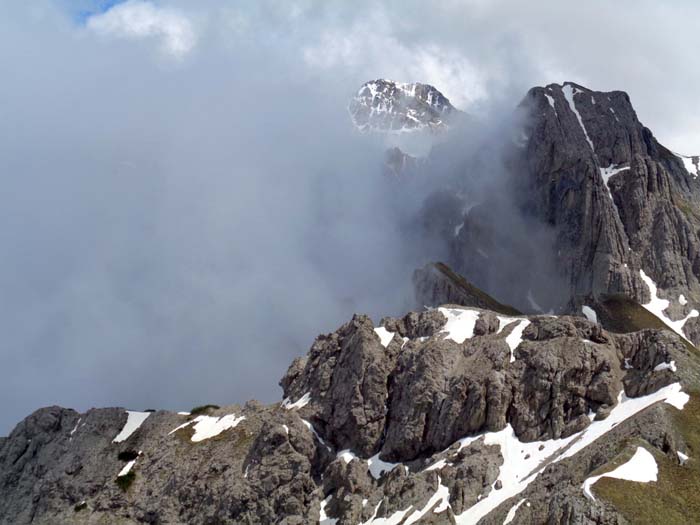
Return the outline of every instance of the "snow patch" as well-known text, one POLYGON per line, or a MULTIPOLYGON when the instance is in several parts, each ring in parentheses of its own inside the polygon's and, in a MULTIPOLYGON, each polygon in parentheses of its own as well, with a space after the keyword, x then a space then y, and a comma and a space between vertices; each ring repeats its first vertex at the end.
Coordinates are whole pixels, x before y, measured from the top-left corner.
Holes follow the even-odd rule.
POLYGON ((684 465, 688 460, 689 458, 690 457, 685 454, 679 451, 676 452, 679 459, 681 465, 684 465))
POLYGON ((591 148, 591 150, 595 152, 594 146, 588 134, 584 124, 581 116, 576 108, 574 97, 575 94, 582 92, 569 84, 566 84, 562 89, 562 90, 570 108, 577 118, 585 137, 591 148))
POLYGON ((680 294, 678 299, 679 303, 683 306, 687 305, 687 301, 684 295, 682 294, 680 294))
POLYGON ((438 505, 433 512, 435 514, 439 514, 450 508, 449 499, 450 494, 448 487, 442 484, 440 476, 438 476, 438 487, 435 493, 428 501, 422 509, 414 511, 406 520, 402 525, 410 525, 417 522, 432 508, 436 505, 438 505))
POLYGON ((114 443, 122 442, 129 438, 151 414, 150 412, 143 412, 127 411, 128 416, 125 425, 117 436, 113 440, 114 443))
POLYGON ((503 525, 506 525, 512 522, 514 519, 518 509, 526 500, 524 497, 509 510, 503 523, 503 525))
MULTIPOLYGON (((619 167, 611 164, 611 165, 605 168, 600 168, 600 173, 608 193, 609 197, 615 206, 614 201, 609 184, 610 178, 620 172, 631 169, 627 166, 619 167)), ((615 207, 619 214, 619 210, 617 210, 617 205, 615 207)))
POLYGON ((327 443, 321 437, 310 422, 304 419, 302 419, 302 421, 307 428, 311 431, 314 436, 329 452, 332 451, 331 447, 327 445, 327 443))
POLYGON ((328 496, 326 499, 322 500, 320 504, 320 508, 319 525, 335 525, 339 520, 335 518, 330 518, 326 515, 325 508, 332 498, 332 496, 328 496))
POLYGON ((135 459, 130 461, 122 468, 122 469, 117 476, 118 477, 122 477, 128 474, 134 465, 136 461, 135 459))
POLYGON ((545 97, 546 97, 548 101, 550 106, 551 106, 555 113, 555 115, 557 114, 555 105, 555 101, 553 97, 550 95, 546 93, 545 92, 545 97))
POLYGON ((682 161, 683 165, 686 170, 693 178, 697 178, 700 174, 700 158, 696 156, 687 156, 675 154, 682 161))
POLYGON ((199 442, 216 436, 228 429, 234 428, 242 421, 246 419, 245 416, 236 417, 234 413, 220 417, 201 415, 192 420, 181 425, 169 432, 169 435, 194 423, 194 433, 190 440, 193 442, 199 442))
POLYGON ((381 460, 378 453, 367 460, 370 473, 375 479, 380 479, 383 473, 392 471, 396 466, 402 465, 399 463, 392 463, 381 460))
POLYGON ((499 324, 500 322, 498 333, 499 333, 509 324, 516 320, 520 322, 514 327, 509 335, 505 338, 510 350, 510 362, 515 362, 514 351, 522 341, 522 335, 525 329, 531 322, 527 319, 498 316, 499 324))
POLYGON ((289 397, 285 398, 280 405, 287 410, 298 409, 302 408, 308 404, 311 401, 310 392, 306 392, 298 401, 292 403, 289 397))
POLYGON ((497 480, 501 481, 502 486, 500 490, 492 489, 486 497, 482 498, 474 505, 456 517, 456 523, 460 525, 476 523, 505 501, 521 493, 548 465, 573 456, 623 422, 648 407, 659 402, 666 402, 681 410, 690 397, 682 392, 680 383, 674 383, 646 396, 628 399, 622 391, 619 395, 617 404, 606 419, 599 421, 594 421, 584 430, 566 438, 534 442, 520 442, 509 423, 503 430, 465 438, 459 441, 461 449, 477 439, 484 439, 484 445, 499 445, 503 459, 497 480))
POLYGON ((657 372, 668 369, 672 371, 672 372, 676 372, 677 368, 674 361, 673 360, 667 363, 662 363, 656 366, 652 371, 657 372))
POLYGON ((339 458, 343 460, 347 464, 351 462, 352 460, 357 458, 357 457, 353 452, 348 449, 344 449, 337 453, 337 458, 339 458))
POLYGON ((673 321, 663 312, 670 304, 668 300, 658 297, 657 292, 657 287, 653 280, 646 275, 644 271, 640 269, 640 274, 642 279, 646 284, 649 289, 651 298, 650 302, 642 306, 655 315, 667 325, 671 329, 687 341, 690 342, 685 336, 682 329, 686 322, 691 318, 698 317, 699 313, 694 309, 683 319, 677 321, 673 321))
POLYGON ((652 481, 657 481, 658 467, 652 454, 642 447, 638 447, 635 453, 631 459, 610 472, 595 476, 586 479, 582 487, 585 494, 591 500, 596 501, 591 489, 592 485, 602 478, 606 477, 631 481, 646 483, 652 481))
POLYGON ((374 331, 380 339, 382 346, 386 348, 393 339, 394 335, 394 332, 389 331, 384 327, 378 327, 374 329, 374 331))
POLYGON ((598 324, 597 314, 594 309, 586 305, 582 305, 582 313, 590 322, 598 324))
POLYGON ((475 310, 448 308, 441 308, 437 309, 447 318, 447 322, 442 329, 440 333, 446 333, 444 339, 451 339, 459 344, 463 343, 466 339, 473 337, 475 324, 481 312, 475 310))
POLYGON ((70 432, 71 440, 72 438, 72 437, 78 429, 78 427, 81 421, 81 418, 79 418, 75 426, 70 432))

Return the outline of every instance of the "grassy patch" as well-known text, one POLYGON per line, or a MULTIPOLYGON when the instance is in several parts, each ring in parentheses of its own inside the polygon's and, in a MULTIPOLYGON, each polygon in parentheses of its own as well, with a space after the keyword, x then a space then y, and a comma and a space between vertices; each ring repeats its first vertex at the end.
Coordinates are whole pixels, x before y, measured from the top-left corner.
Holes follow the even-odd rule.
POLYGON ((191 409, 190 411, 190 415, 199 415, 208 413, 211 410, 215 410, 220 408, 220 406, 213 404, 207 404, 205 405, 197 406, 191 409))
POLYGON ((117 477, 115 481, 120 488, 125 492, 126 492, 135 480, 135 471, 130 471, 125 475, 117 477))
MULTIPOLYGON (((616 333, 628 333, 648 329, 672 330, 665 323, 637 302, 623 295, 609 295, 604 297, 595 304, 595 310, 599 320, 604 329, 616 333)), ((697 355, 699 351, 690 343, 681 337, 681 340, 690 352, 697 355)))
POLYGON ((123 451, 118 454, 118 459, 121 461, 126 462, 134 460, 138 457, 139 453, 133 450, 125 450, 127 451, 123 451))
POLYGON ((700 447, 700 393, 694 392, 683 410, 673 413, 673 419, 688 445, 687 453, 691 459, 682 467, 675 458, 671 459, 657 451, 653 452, 659 468, 658 481, 654 483, 638 483, 608 478, 601 479, 594 486, 593 490, 596 497, 610 501, 631 523, 640 524, 684 525, 690 523, 700 523, 700 447))

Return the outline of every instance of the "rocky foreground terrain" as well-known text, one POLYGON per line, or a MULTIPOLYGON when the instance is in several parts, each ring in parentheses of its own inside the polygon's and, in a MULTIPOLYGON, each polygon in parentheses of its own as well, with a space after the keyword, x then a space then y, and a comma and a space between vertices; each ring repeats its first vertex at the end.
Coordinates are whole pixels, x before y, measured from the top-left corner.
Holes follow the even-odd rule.
MULTIPOLYGON (((466 186, 450 189, 457 205, 443 208, 436 235, 444 236, 451 259, 419 268, 413 277, 419 308, 399 318, 383 318, 376 326, 368 316, 356 315, 333 333, 318 336, 306 356, 294 360, 281 382, 284 400, 269 407, 253 401, 241 405, 196 407, 189 413, 127 411, 121 408, 93 409, 83 414, 59 406, 37 410, 0 441, 0 524, 133 524, 137 523, 386 525, 433 524, 553 524, 700 523, 700 370, 698 301, 700 297, 700 219, 696 165, 666 149, 639 123, 626 93, 597 93, 568 82, 531 90, 519 108, 527 113, 522 135, 505 154, 504 180, 513 184, 515 199, 475 199, 466 186), (514 236, 513 220, 547 225, 546 243, 523 243, 514 236), (555 273, 543 276, 533 252, 553 250, 555 273), (497 220, 508 205, 523 213, 510 222, 497 220), (558 285, 560 294, 545 293, 547 278, 558 285), (504 255, 519 264, 498 265, 504 255)), ((444 115, 455 110, 434 87, 376 82, 360 90, 353 115, 356 125, 406 129, 415 119, 440 128, 444 115), (395 113, 395 101, 412 110, 395 113)), ((431 174, 434 158, 411 164, 414 177, 431 174)), ((391 175, 401 179, 404 158, 391 175)))
POLYGON ((581 317, 515 316, 473 307, 446 306, 385 320, 377 328, 368 317, 358 315, 332 334, 319 336, 306 357, 296 359, 281 382, 286 397, 282 403, 266 407, 255 402, 224 407, 203 407, 194 414, 95 409, 83 414, 54 406, 36 411, 0 442, 0 520, 4 523, 334 523, 346 524, 473 523, 645 523, 662 511, 670 523, 684 523, 692 513, 690 493, 700 480, 697 464, 700 368, 696 349, 670 330, 650 328, 617 334, 581 317), (584 491, 586 481, 625 462, 640 448, 651 455, 656 482, 646 484, 603 478, 584 491))

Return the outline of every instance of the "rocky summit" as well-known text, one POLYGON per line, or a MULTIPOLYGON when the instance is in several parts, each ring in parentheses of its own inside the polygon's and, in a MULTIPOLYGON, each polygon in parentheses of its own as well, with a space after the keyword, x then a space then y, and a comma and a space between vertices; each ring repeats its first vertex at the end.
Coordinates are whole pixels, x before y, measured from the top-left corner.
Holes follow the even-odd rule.
POLYGON ((378 79, 365 83, 352 99, 348 107, 354 125, 361 131, 398 132, 424 131, 437 132, 447 130, 449 122, 458 112, 444 95, 433 86, 419 83, 401 83, 384 79, 378 79))
MULTIPOLYGON (((359 313, 334 332, 317 337, 307 354, 294 360, 280 381, 284 397, 277 404, 207 405, 180 413, 103 408, 80 413, 63 407, 42 408, 25 419, 0 444, 0 524, 320 524, 324 525, 497 524, 557 524, 700 523, 700 353, 695 345, 700 339, 700 215, 696 158, 679 156, 661 145, 639 121, 625 92, 602 93, 567 83, 531 89, 517 110, 522 119, 522 135, 505 149, 501 177, 514 190, 509 198, 465 191, 465 186, 443 189, 457 205, 425 208, 442 226, 429 231, 448 245, 448 260, 427 264, 414 272, 416 311, 375 322, 359 313), (537 225, 538 237, 523 237, 520 225, 537 225), (544 265, 540 251, 555 259, 552 267, 544 265), (498 264, 506 256, 519 264, 498 264)), ((363 86, 351 105, 353 120, 362 129, 440 129, 455 109, 430 85, 372 81, 363 86)), ((418 174, 435 168, 434 157, 410 165, 418 174)), ((462 181, 475 175, 466 167, 462 181)))

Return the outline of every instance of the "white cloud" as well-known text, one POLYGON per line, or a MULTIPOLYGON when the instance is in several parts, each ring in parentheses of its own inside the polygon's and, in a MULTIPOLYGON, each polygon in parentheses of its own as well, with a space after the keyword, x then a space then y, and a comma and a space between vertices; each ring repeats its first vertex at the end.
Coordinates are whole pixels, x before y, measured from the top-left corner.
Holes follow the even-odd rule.
POLYGON ((302 54, 305 64, 311 68, 325 70, 334 69, 345 70, 349 68, 367 72, 362 81, 378 78, 386 78, 402 82, 421 82, 433 85, 449 98, 452 103, 461 109, 467 109, 473 103, 486 97, 487 76, 471 63, 459 49, 419 39, 414 42, 408 42, 397 37, 393 26, 382 13, 376 12, 369 16, 371 24, 364 20, 348 28, 335 28, 325 30, 302 49, 302 54))
POLYGON ((177 59, 183 58, 194 49, 197 38, 191 22, 184 14, 175 9, 158 7, 150 2, 139 0, 130 0, 124 3, 116 5, 104 13, 90 17, 87 22, 87 28, 101 35, 129 39, 159 39, 162 53, 177 59))

